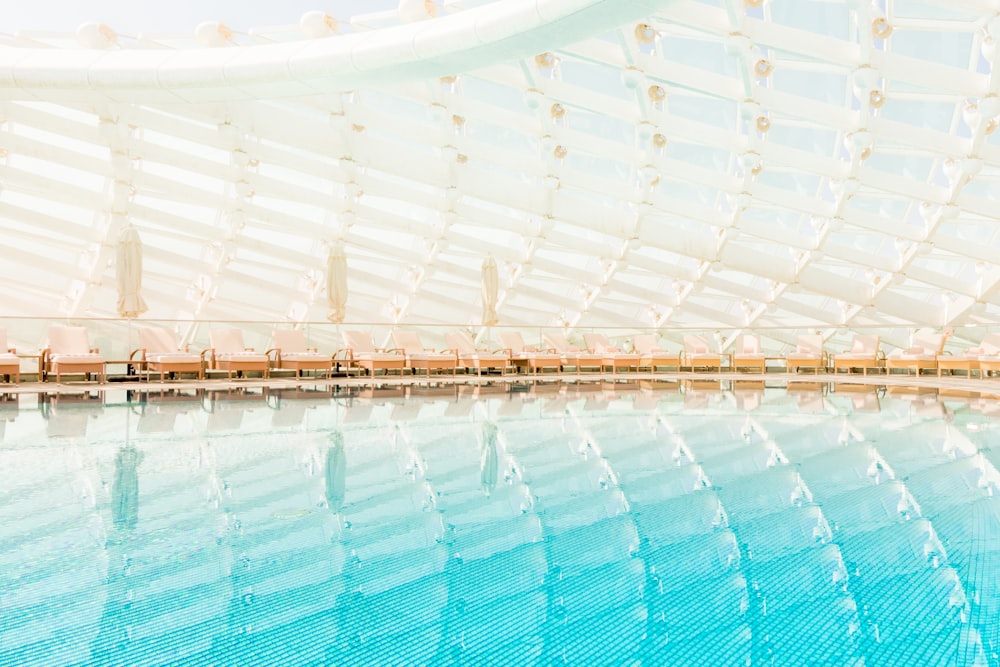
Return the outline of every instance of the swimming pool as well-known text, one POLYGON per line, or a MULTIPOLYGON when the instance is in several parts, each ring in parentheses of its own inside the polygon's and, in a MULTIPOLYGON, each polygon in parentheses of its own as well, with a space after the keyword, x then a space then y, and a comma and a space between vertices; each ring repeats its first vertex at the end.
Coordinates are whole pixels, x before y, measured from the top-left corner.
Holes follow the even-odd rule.
POLYGON ((0 403, 0 534, 0 664, 158 665, 163 664, 412 665, 555 664, 606 665, 996 665, 1000 628, 1000 540, 995 401, 929 390, 798 383, 787 390, 756 382, 596 383, 370 388, 341 393, 328 390, 189 392, 22 398, 20 404, 0 403))

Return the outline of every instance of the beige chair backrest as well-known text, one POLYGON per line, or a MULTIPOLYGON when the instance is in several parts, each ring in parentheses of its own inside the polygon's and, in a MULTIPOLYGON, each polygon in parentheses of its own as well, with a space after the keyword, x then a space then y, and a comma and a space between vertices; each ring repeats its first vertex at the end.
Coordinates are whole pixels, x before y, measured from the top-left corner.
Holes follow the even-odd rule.
POLYGON ((88 354, 90 350, 87 329, 83 327, 54 325, 49 328, 49 347, 52 353, 59 354, 88 354))
POLYGON ((821 334, 803 334, 798 336, 796 352, 802 354, 808 354, 818 356, 822 356, 823 342, 823 338, 821 334))
POLYGON ((600 333, 588 333, 584 335, 584 342, 589 352, 594 353, 602 353, 608 351, 612 351, 617 350, 611 344, 606 334, 600 333))
POLYGON ((543 337, 547 344, 558 353, 566 353, 571 351, 571 347, 565 335, 561 333, 545 333, 543 337))
POLYGON ((656 337, 654 334, 637 334, 633 336, 633 347, 635 351, 641 354, 649 354, 658 348, 656 337))
POLYGON ((921 348, 923 354, 940 354, 943 348, 945 338, 944 334, 936 333, 916 333, 913 339, 913 348, 921 348))
POLYGON ((1000 353, 1000 333, 986 333, 983 338, 980 347, 984 353, 991 355, 1000 353))
POLYGON ((0 353, 8 352, 7 333, 5 328, 0 327, 0 353))
POLYGON ((740 338, 738 349, 738 354, 759 354, 761 350, 760 342, 757 336, 749 334, 743 334, 740 338))
POLYGON ((418 354, 424 352, 425 349, 422 344, 418 333, 414 331, 395 331, 391 334, 395 346, 403 351, 407 354, 418 354))
POLYGON ((238 329, 212 329, 209 333, 210 342, 211 346, 217 354, 228 354, 245 352, 246 348, 244 344, 242 332, 238 329))
POLYGON ((476 353, 475 343, 468 332, 460 331, 446 334, 446 342, 449 348, 457 350, 459 355, 472 355, 476 353))
POLYGON ((876 354, 878 349, 880 338, 878 335, 866 335, 858 334, 854 336, 852 344, 851 353, 864 354, 876 354))
POLYGON ((503 332, 498 334, 499 341, 503 349, 509 349, 513 355, 523 354, 526 347, 522 335, 518 332, 503 332))
POLYGON ((277 329, 273 331, 272 338, 273 346, 285 353, 302 352, 307 351, 307 346, 304 334, 301 330, 281 329, 277 329))
POLYGON ((375 351, 373 340, 371 335, 360 331, 343 331, 342 336, 345 347, 357 354, 373 354, 375 351))
POLYGON ((685 352, 689 354, 705 354, 710 352, 708 343, 704 337, 696 335, 689 334, 684 336, 684 344, 685 352))
POLYGON ((177 352, 179 348, 177 344, 175 334, 171 330, 160 328, 143 327, 139 329, 138 333, 140 346, 145 349, 147 353, 162 353, 177 352))

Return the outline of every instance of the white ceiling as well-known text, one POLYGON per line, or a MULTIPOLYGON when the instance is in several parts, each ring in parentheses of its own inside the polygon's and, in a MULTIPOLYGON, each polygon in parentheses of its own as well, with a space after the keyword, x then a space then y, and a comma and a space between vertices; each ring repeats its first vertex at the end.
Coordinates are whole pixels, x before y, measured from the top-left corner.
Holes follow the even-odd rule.
POLYGON ((478 324, 481 262, 491 253, 500 267, 500 324, 525 327, 936 327, 1000 321, 1000 154, 999 2, 995 0, 751 1, 510 0, 436 4, 437 18, 401 23, 393 11, 337 20, 338 35, 309 38, 297 23, 238 32, 216 49, 203 47, 225 31, 152 36, 117 32, 106 49, 82 48, 74 32, 0 36, 0 232, 5 238, 0 315, 77 318, 115 316, 114 250, 118 232, 129 219, 145 242, 144 294, 150 319, 324 321, 327 313, 323 274, 328 248, 343 240, 349 262, 348 322, 478 324))

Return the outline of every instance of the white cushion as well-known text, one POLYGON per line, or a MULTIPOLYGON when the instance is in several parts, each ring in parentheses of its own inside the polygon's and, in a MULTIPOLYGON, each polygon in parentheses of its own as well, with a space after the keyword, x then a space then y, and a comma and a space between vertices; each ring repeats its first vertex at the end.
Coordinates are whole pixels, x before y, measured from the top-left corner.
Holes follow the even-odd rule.
POLYGON ((414 353, 405 355, 407 359, 425 361, 431 360, 431 361, 454 360, 455 356, 449 353, 442 353, 424 352, 422 353, 414 353))
POLYGON ((508 356, 504 354, 482 353, 475 353, 473 354, 460 354, 460 359, 465 360, 470 359, 478 361, 506 361, 508 356))
POLYGON ((396 360, 400 361, 404 361, 404 357, 398 354, 383 352, 359 353, 355 352, 352 357, 357 360, 376 361, 392 361, 396 360))
POLYGON ((154 363, 197 363, 201 361, 201 355, 184 352, 165 352, 161 353, 146 354, 146 361, 154 363))
POLYGON ((233 353, 216 354, 215 357, 217 360, 228 361, 251 362, 261 361, 265 362, 269 359, 266 355, 254 352, 231 352, 233 353))
POLYGON ((283 360, 292 360, 315 361, 332 360, 331 356, 316 352, 281 352, 280 357, 283 360))
POLYGON ((73 364, 84 363, 88 364, 99 363, 104 363, 104 356, 94 353, 88 353, 86 354, 52 354, 49 358, 52 363, 73 364))

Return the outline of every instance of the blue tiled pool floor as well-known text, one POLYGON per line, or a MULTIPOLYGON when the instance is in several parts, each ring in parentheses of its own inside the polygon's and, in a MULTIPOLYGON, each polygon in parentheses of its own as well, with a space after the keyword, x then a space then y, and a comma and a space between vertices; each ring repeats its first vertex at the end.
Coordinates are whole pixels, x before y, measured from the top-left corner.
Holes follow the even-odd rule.
POLYGON ((764 386, 750 411, 723 385, 705 398, 685 389, 614 388, 598 402, 593 391, 471 399, 447 395, 405 399, 364 396, 183 402, 51 406, 43 412, 23 408, 4 423, 0 468, 0 665, 847 665, 995 665, 1000 663, 1000 472, 993 466, 995 422, 981 413, 942 400, 938 413, 875 393, 880 410, 867 413, 855 398, 820 389, 824 410, 799 410, 800 397, 764 386))

